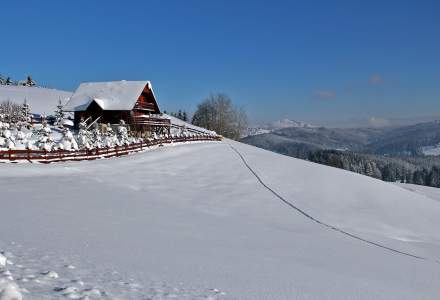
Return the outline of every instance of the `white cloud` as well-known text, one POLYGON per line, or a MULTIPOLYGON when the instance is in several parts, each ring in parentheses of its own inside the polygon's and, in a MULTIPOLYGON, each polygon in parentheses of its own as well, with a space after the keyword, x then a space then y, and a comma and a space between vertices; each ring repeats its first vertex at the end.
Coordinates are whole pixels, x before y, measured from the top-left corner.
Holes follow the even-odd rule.
POLYGON ((389 126, 391 125, 391 121, 387 119, 373 116, 368 119, 368 125, 372 127, 384 127, 389 126))
POLYGON ((318 90, 313 93, 314 95, 315 96, 321 98, 332 98, 336 96, 336 92, 331 90, 318 90))

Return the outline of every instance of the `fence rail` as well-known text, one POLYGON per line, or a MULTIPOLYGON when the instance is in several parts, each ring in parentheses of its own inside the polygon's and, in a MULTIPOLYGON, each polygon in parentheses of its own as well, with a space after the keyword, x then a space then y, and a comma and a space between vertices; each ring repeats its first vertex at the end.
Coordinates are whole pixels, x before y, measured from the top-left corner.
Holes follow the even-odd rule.
POLYGON ((0 162, 9 161, 23 161, 23 160, 47 163, 62 161, 71 161, 92 160, 100 158, 106 158, 126 155, 128 154, 145 150, 150 147, 160 145, 173 143, 199 141, 219 141, 222 139, 217 136, 197 136, 195 137, 172 137, 147 141, 120 146, 102 148, 75 150, 70 151, 66 150, 56 150, 52 151, 38 150, 12 150, 0 151, 0 162))

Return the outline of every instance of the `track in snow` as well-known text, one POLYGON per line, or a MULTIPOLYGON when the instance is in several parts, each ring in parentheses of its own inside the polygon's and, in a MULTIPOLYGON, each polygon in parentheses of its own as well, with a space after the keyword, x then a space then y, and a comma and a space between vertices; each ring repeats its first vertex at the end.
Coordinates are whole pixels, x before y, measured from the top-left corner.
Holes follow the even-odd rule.
MULTIPOLYGON (((338 228, 319 220, 303 210, 284 198, 264 182, 261 178, 253 169, 249 164, 244 157, 235 147, 228 143, 232 150, 237 153, 240 158, 249 171, 253 174, 260 184, 285 204, 307 218, 327 228, 363 242, 398 254, 410 257, 421 260, 430 260, 430 259, 395 249, 361 237, 338 228)), ((435 260, 434 263, 440 263, 439 261, 435 260)))

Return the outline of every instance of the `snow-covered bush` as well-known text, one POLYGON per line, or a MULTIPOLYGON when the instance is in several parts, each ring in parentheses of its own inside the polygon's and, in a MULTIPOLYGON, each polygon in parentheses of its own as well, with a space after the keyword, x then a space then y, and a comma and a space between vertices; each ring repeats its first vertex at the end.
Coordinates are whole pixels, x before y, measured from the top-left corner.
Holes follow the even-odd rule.
MULTIPOLYGON (((47 121, 43 120, 41 127, 37 128, 37 126, 34 130, 33 135, 35 137, 35 141, 34 145, 39 149, 48 151, 52 151, 54 147, 55 144, 52 135, 51 136, 52 131, 50 127, 47 122, 47 121)), ((33 148, 29 148, 27 149, 31 149, 33 148)), ((27 145, 30 146, 32 145, 27 145)))
POLYGON ((79 147, 83 149, 91 149, 93 144, 92 140, 92 136, 91 132, 87 129, 87 125, 85 121, 83 120, 81 120, 80 124, 79 122, 78 142, 79 147))
POLYGON ((128 135, 128 131, 125 124, 124 120, 121 120, 119 125, 117 129, 118 145, 120 146, 125 145, 129 145, 130 143, 129 137, 128 135))
POLYGON ((70 151, 73 150, 78 150, 78 145, 72 133, 69 129, 70 128, 64 128, 63 131, 63 136, 59 144, 58 143, 58 148, 70 151))
POLYGON ((5 122, 0 122, 0 147, 5 148, 11 149, 15 149, 15 137, 12 133, 11 129, 10 128, 10 124, 5 122))
POLYGON ((110 123, 108 123, 105 127, 104 137, 103 139, 103 143, 105 147, 114 147, 117 143, 117 138, 114 132, 110 123))
POLYGON ((24 298, 23 297, 18 286, 13 282, 5 278, 1 278, 0 281, 0 300, 21 300, 24 298))
POLYGON ((102 148, 104 145, 102 135, 99 129, 99 126, 96 122, 94 125, 93 131, 91 132, 92 142, 92 146, 95 148, 102 148))

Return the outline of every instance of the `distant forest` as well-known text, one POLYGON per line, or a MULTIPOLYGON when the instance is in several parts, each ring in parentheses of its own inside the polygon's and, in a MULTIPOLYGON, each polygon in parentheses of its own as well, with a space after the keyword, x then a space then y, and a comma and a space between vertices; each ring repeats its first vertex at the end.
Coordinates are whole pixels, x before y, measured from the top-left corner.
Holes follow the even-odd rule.
POLYGON ((440 187, 440 158, 435 156, 417 157, 408 156, 396 157, 391 157, 333 150, 318 150, 308 154, 307 160, 318 163, 351 171, 386 181, 395 182, 410 183, 435 187, 440 187))
POLYGON ((282 154, 322 164, 347 170, 391 182, 401 182, 436 187, 440 187, 440 156, 424 156, 420 148, 427 145, 438 145, 440 141, 440 121, 419 124, 394 128, 374 129, 365 128, 349 129, 303 128, 287 128, 273 131, 269 133, 244 137, 241 141, 245 143, 282 154))

